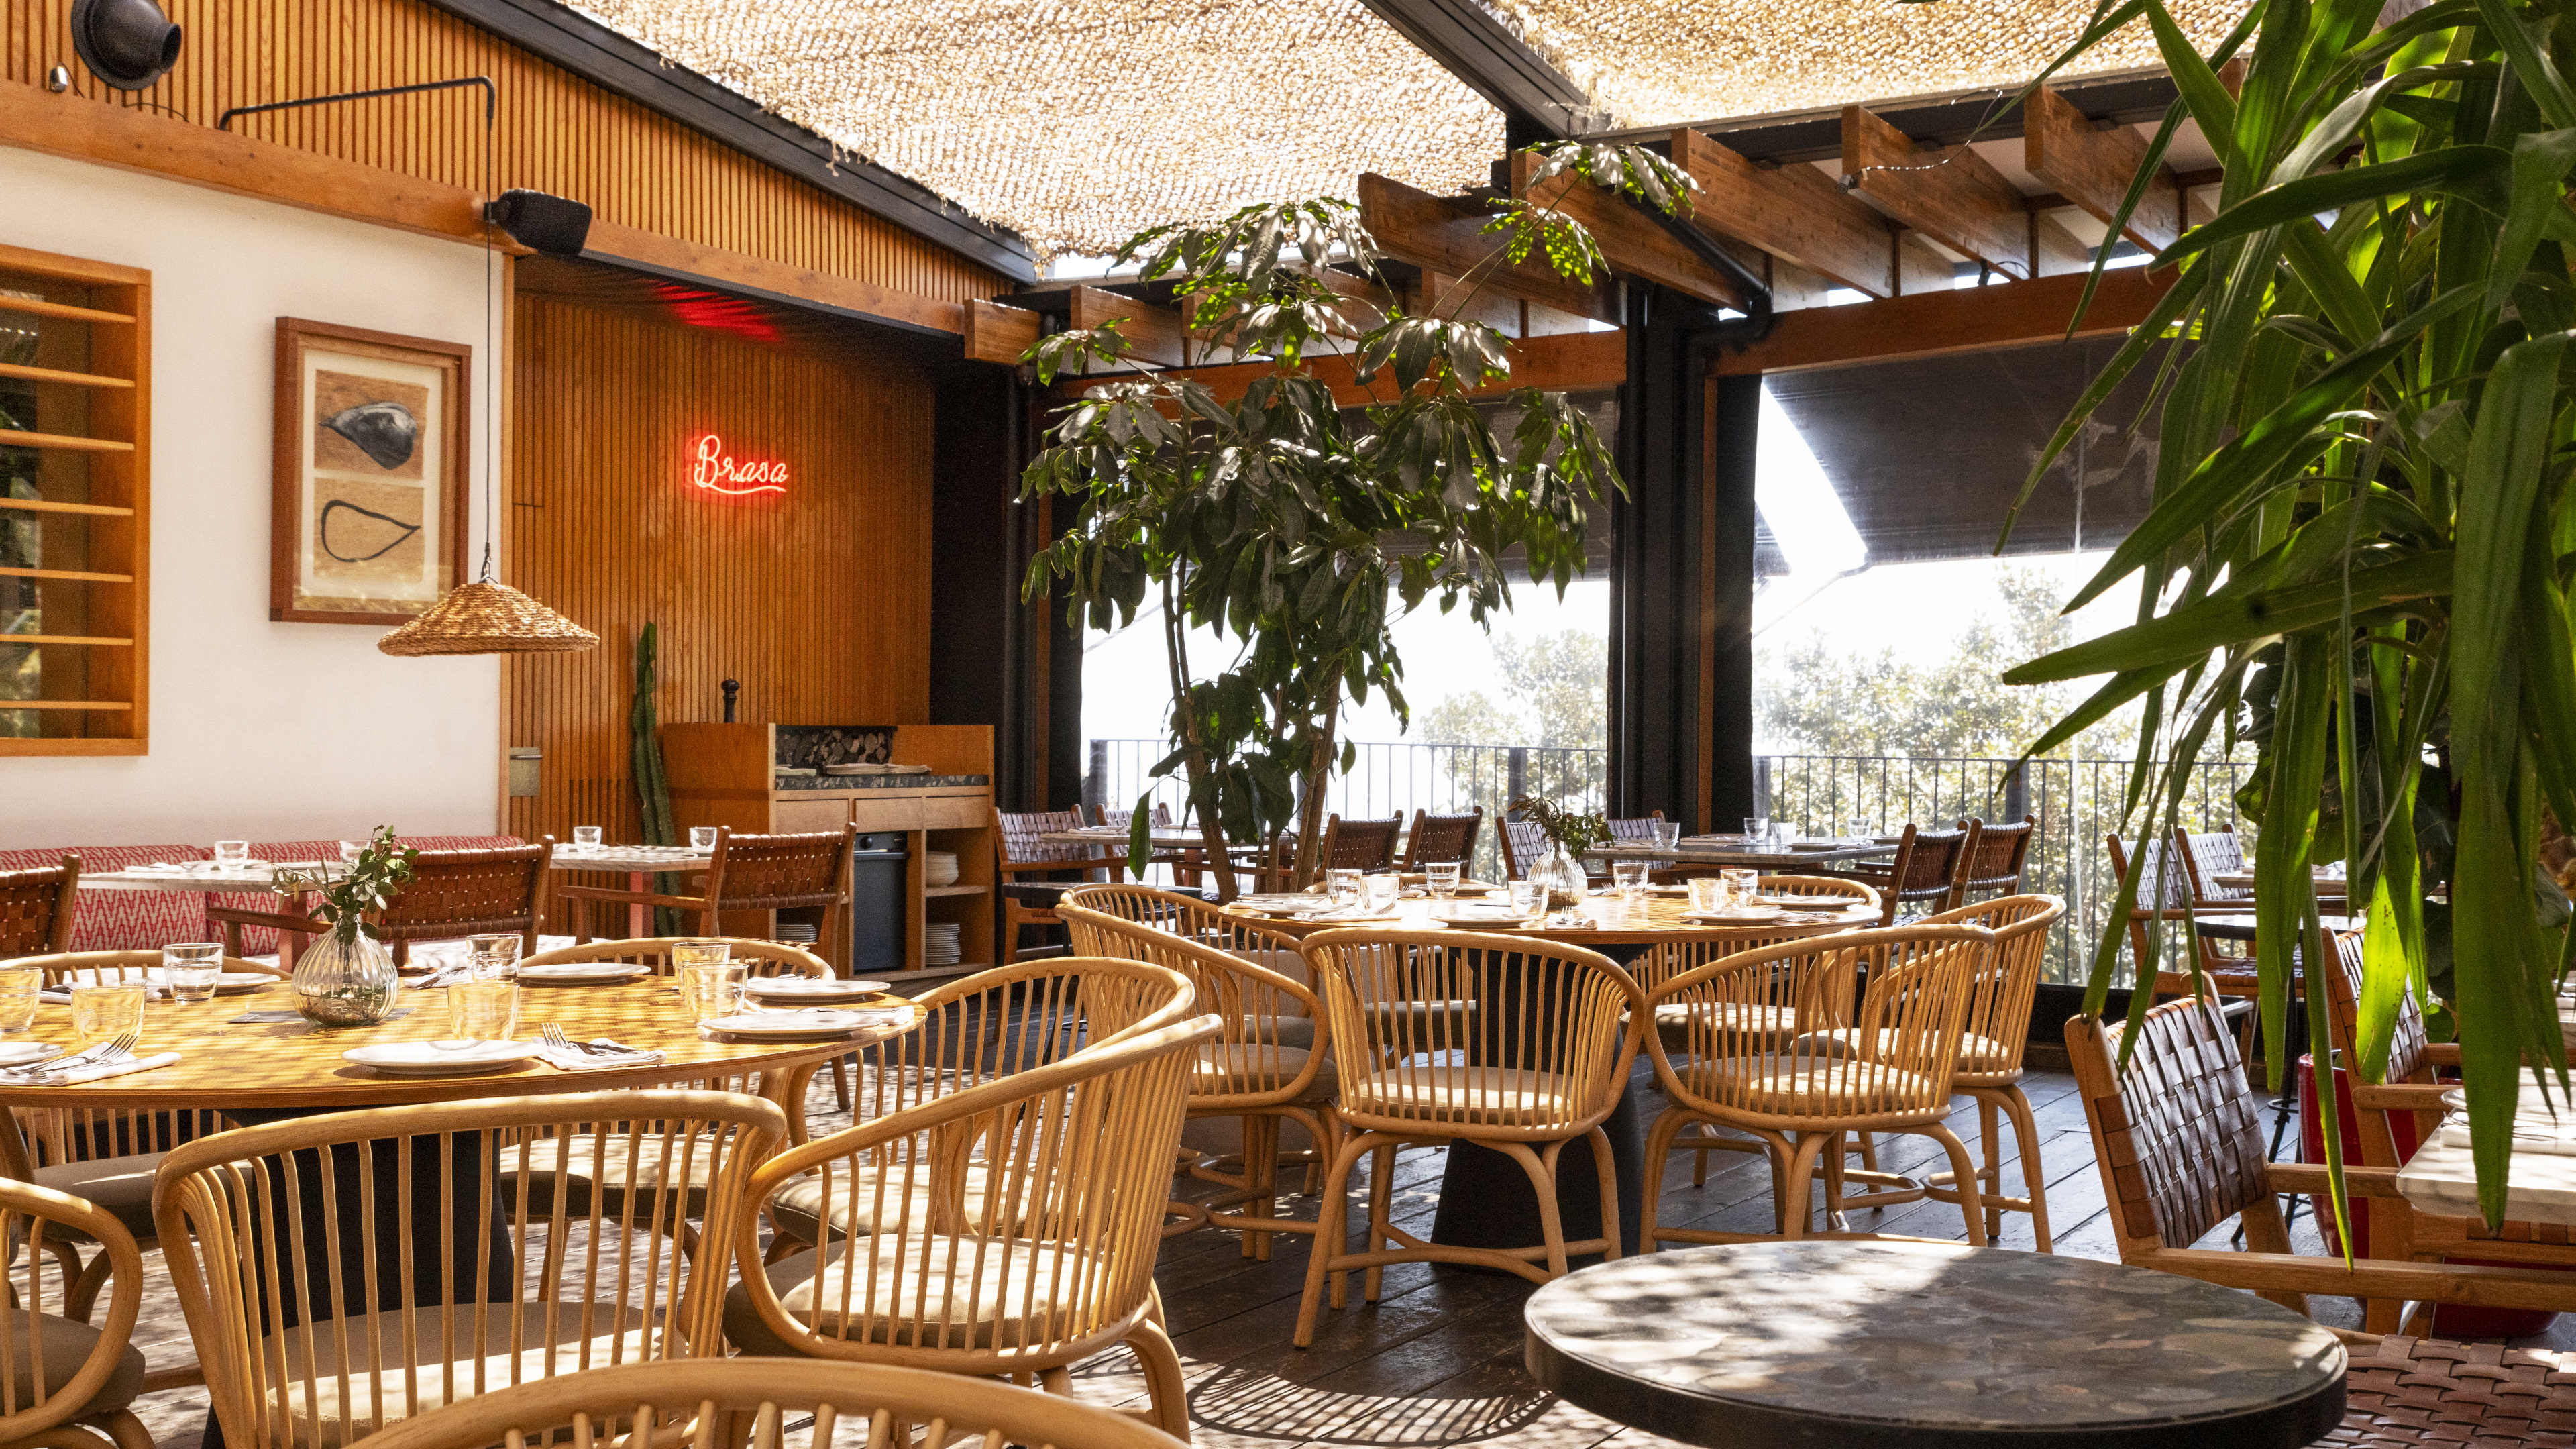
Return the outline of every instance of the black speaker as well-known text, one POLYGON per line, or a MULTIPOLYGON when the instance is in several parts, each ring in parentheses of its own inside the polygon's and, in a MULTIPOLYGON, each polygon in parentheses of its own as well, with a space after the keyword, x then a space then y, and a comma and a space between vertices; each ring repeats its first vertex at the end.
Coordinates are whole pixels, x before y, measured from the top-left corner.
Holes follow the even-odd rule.
POLYGON ((82 63, 108 87, 135 92, 152 86, 174 66, 182 49, 182 28, 170 21, 154 0, 76 0, 69 19, 74 48, 82 63))
POLYGON ((489 208, 489 219, 513 238, 543 254, 577 258, 583 251, 594 211, 588 204, 526 188, 506 190, 489 208))

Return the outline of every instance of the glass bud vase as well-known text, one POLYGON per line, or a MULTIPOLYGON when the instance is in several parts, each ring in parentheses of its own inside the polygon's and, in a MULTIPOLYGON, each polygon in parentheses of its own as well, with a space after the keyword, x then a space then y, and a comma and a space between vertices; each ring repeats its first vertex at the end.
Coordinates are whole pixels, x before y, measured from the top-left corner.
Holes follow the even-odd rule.
POLYGON ((1548 893, 1548 906, 1552 909, 1570 908, 1580 903, 1588 887, 1588 876, 1580 862, 1560 844, 1552 844, 1548 854, 1529 868, 1526 879, 1546 885, 1548 893))
POLYGON ((299 1014, 324 1028, 371 1025, 391 1016, 399 988, 397 970, 390 950, 373 937, 353 929, 345 934, 337 929, 312 942, 298 958, 291 978, 299 1014))

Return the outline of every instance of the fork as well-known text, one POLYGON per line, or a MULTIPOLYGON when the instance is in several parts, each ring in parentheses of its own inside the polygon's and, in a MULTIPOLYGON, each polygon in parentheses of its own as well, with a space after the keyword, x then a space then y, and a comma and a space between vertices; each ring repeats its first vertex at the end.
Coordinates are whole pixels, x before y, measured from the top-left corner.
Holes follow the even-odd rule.
POLYGON ((123 1059, 131 1055, 133 1046, 139 1041, 139 1032, 129 1029, 104 1042, 94 1044, 68 1056, 22 1066, 0 1069, 0 1073, 11 1077, 41 1079, 57 1074, 69 1068, 103 1064, 123 1059))
POLYGON ((569 1038, 559 1024, 549 1022, 542 1025, 541 1032, 548 1045, 558 1050, 568 1050, 599 1057, 614 1057, 637 1054, 633 1049, 604 1047, 595 1043, 569 1038))

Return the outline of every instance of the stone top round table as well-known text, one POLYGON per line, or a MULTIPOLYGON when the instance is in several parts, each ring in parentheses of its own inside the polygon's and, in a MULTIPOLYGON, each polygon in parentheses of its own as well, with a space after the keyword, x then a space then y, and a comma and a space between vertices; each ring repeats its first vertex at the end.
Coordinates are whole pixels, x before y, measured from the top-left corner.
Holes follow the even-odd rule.
POLYGON ((2090 1260, 1962 1245, 1862 1240, 1802 1240, 1713 1246, 1624 1259, 1584 1269, 1540 1288, 1525 1305, 1527 1363, 1539 1382, 1579 1407, 1617 1422, 1712 1449, 1746 1446, 2069 1449, 2085 1446, 2295 1449, 2336 1428, 2344 1414, 2346 1351, 2331 1332, 2258 1297, 2165 1273, 2090 1260))

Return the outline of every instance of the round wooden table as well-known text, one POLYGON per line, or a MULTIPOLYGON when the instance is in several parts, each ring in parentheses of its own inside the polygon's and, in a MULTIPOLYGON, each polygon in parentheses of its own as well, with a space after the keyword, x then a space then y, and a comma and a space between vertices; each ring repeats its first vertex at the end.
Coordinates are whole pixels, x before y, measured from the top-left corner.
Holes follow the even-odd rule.
MULTIPOLYGON (((1783 912, 1780 921, 1725 924, 1685 919, 1688 897, 1651 891, 1635 905, 1610 894, 1587 896, 1575 909, 1588 925, 1445 924, 1431 919, 1433 900, 1400 900, 1396 918, 1382 921, 1283 918, 1248 910, 1235 913, 1284 935, 1299 937, 1337 928, 1447 929, 1465 933, 1530 937, 1597 950, 1625 964, 1660 943, 1685 939, 1736 943, 1745 948, 1879 925, 1877 908, 1783 912)), ((1536 1197, 1526 1174, 1511 1158, 1472 1142, 1450 1144, 1431 1239, 1443 1245, 1511 1249, 1537 1243, 1542 1237, 1536 1197)), ((1601 1128, 1609 1141, 1621 1212, 1623 1245, 1633 1252, 1632 1237, 1643 1207, 1643 1129, 1633 1087, 1628 1087, 1601 1128)), ((1577 1141, 1560 1158, 1557 1180, 1558 1211, 1568 1241, 1601 1236, 1600 1200, 1591 1146, 1577 1141)))
POLYGON ((1539 1382, 1579 1407, 1625 1425, 1712 1449, 1829 1445, 1951 1449, 2008 1444, 2018 1449, 2296 1448, 2334 1429, 2344 1416, 2346 1351, 2330 1331, 2256 1296, 2149 1269, 2068 1257, 1934 1243, 1805 1240, 1703 1247, 1591 1266, 1540 1288, 1525 1304, 1526 1361, 1539 1382))

